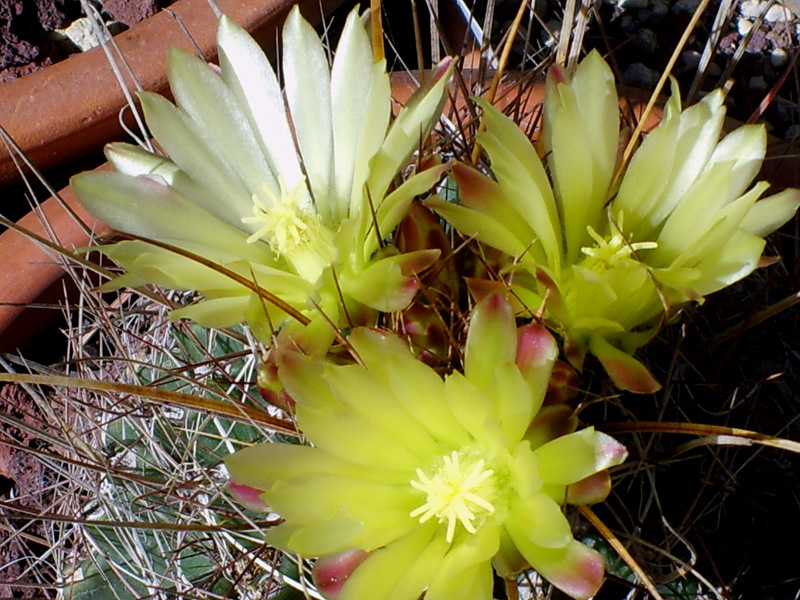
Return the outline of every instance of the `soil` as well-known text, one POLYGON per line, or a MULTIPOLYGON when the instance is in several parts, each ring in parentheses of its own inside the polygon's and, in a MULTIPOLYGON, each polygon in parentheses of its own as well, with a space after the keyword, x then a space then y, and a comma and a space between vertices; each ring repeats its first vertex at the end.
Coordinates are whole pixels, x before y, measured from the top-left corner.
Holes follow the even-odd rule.
MULTIPOLYGON (((77 47, 68 45, 57 32, 83 16, 79 2, 71 0, 0 0, 0 83, 7 81, 44 68, 67 57, 70 53, 80 51, 77 47)), ((108 21, 120 24, 117 30, 123 30, 153 15, 160 9, 171 4, 171 0, 105 0, 95 4, 108 21)))
MULTIPOLYGON (((28 509, 46 511, 48 504, 48 480, 53 480, 53 474, 34 454, 23 449, 42 447, 42 442, 23 428, 13 427, 4 419, 0 424, 0 500, 12 504, 18 504, 28 509)), ((47 590, 35 585, 13 586, 13 582, 25 580, 32 583, 30 575, 23 577, 32 560, 47 550, 43 543, 48 537, 44 522, 30 519, 16 519, 4 517, 0 521, 0 598, 47 598, 52 597, 47 590)), ((21 387, 9 384, 0 388, 0 414, 17 419, 29 427, 41 428, 42 418, 36 405, 21 387)), ((9 513, 4 508, 0 515, 9 513)))

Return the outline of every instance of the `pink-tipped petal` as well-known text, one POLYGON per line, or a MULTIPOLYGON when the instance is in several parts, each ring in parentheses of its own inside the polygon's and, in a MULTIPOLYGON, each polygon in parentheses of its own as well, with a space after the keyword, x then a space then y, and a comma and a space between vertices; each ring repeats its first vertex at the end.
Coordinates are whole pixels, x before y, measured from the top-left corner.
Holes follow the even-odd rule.
POLYGON ((517 329, 516 363, 537 401, 542 403, 548 389, 553 366, 559 354, 559 349, 556 341, 544 325, 537 323, 530 323, 517 329))
POLYGON ((611 478, 608 470, 603 470, 590 476, 567 487, 567 495, 566 499, 567 503, 574 505, 584 505, 595 504, 604 501, 611 491, 611 478))
POLYGON ((257 383, 259 393, 264 400, 274 406, 288 413, 293 413, 296 405, 295 400, 287 393, 279 376, 279 369, 274 346, 266 361, 258 368, 257 375, 257 383))
POLYGON ((524 374, 531 369, 539 369, 546 368, 549 372, 559 353, 558 344, 545 326, 537 323, 530 323, 517 329, 517 341, 516 364, 524 374))
POLYGON ((259 512, 269 512, 269 505, 260 497, 263 491, 249 486, 232 481, 228 483, 227 490, 230 495, 238 502, 248 509, 259 512))
POLYGON ((493 379, 496 368, 499 365, 513 362, 516 354, 516 331, 513 310, 504 295, 494 293, 481 300, 472 311, 465 353, 465 375, 471 383, 480 387, 487 387, 493 379))
POLYGON ((647 369, 643 364, 630 355, 615 347, 602 337, 596 336, 591 339, 590 348, 593 354, 597 357, 612 380, 618 388, 639 394, 653 394, 661 388, 660 384, 647 369))
POLYGON ((549 70, 547 76, 550 81, 555 84, 566 83, 568 80, 568 76, 565 68, 561 65, 557 64, 553 64, 549 70))
POLYGON ((596 467, 599 471, 607 468, 621 464, 627 458, 628 454, 627 448, 611 436, 601 432, 596 432, 595 437, 596 467))
POLYGON ((444 257, 451 253, 451 245, 438 217, 428 208, 417 202, 412 204, 407 217, 402 220, 398 229, 395 243, 399 250, 404 253, 427 249, 439 249, 444 257))
POLYGON ((356 568, 369 556, 368 552, 358 549, 352 549, 335 554, 318 558, 312 569, 312 578, 317 589, 324 597, 332 600, 336 598, 347 580, 356 568))
POLYGON ((596 594, 604 580, 605 566, 603 557, 596 551, 572 539, 566 546, 558 548, 543 548, 532 543, 524 532, 509 528, 509 533, 515 545, 530 564, 538 573, 556 587, 576 600, 586 600, 596 594))

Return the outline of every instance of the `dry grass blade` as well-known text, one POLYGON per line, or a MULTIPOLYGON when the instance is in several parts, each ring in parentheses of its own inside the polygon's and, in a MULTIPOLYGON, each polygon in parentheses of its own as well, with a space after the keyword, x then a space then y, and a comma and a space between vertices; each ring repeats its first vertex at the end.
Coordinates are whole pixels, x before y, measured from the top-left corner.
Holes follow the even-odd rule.
POLYGON ((642 568, 625 547, 613 533, 597 516, 588 506, 582 505, 577 507, 581 513, 601 534, 629 567, 636 575, 639 581, 656 600, 665 600, 655 585, 642 568))
POLYGON ((228 418, 242 423, 263 425, 274 431, 291 435, 297 435, 297 430, 291 423, 271 416, 263 411, 240 405, 234 405, 230 403, 172 391, 137 385, 64 376, 13 374, 0 374, 0 382, 53 386, 120 394, 142 397, 166 405, 191 409, 228 418))
POLYGON ((734 445, 749 446, 756 444, 800 454, 800 442, 789 440, 739 428, 692 423, 646 422, 633 422, 629 423, 605 423, 597 427, 608 433, 666 433, 702 436, 704 442, 698 443, 696 442, 686 447, 682 451, 698 445, 734 445))

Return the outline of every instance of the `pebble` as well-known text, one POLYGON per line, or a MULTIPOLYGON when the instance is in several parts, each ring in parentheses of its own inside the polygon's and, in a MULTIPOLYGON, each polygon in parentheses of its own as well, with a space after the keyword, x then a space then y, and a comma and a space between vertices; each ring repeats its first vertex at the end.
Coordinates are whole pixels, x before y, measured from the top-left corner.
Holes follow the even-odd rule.
POLYGON ((783 66, 787 63, 788 59, 788 53, 782 48, 774 48, 770 54, 770 63, 774 68, 778 68, 783 66))
POLYGON ((100 44, 100 41, 95 34, 91 21, 87 16, 74 21, 65 29, 57 31, 64 36, 81 51, 86 51, 100 44))
POLYGON ((767 83, 762 75, 752 76, 748 81, 748 89, 755 91, 763 91, 767 89, 767 83))
POLYGON ((643 28, 638 31, 633 38, 633 42, 639 49, 648 54, 653 54, 658 47, 658 38, 654 31, 647 28, 643 28))
POLYGON ((660 78, 660 73, 648 67, 641 63, 632 63, 623 73, 623 80, 628 85, 645 89, 654 89, 660 78))
POLYGON ((753 27, 754 23, 747 18, 743 17, 738 17, 736 21, 736 28, 738 33, 742 36, 746 36, 750 31, 753 27))
POLYGON ((782 5, 777 3, 764 12, 769 3, 762 0, 746 0, 739 5, 739 13, 744 17, 754 20, 764 13, 764 20, 768 22, 783 22, 792 20, 792 12, 782 5))
POLYGON ((700 0, 678 0, 672 7, 672 12, 678 14, 682 14, 680 13, 691 15, 695 12, 700 3, 700 0))
POLYGON ((687 69, 692 70, 696 69, 699 64, 701 57, 700 52, 693 50, 685 50, 681 55, 681 60, 683 64, 687 69))

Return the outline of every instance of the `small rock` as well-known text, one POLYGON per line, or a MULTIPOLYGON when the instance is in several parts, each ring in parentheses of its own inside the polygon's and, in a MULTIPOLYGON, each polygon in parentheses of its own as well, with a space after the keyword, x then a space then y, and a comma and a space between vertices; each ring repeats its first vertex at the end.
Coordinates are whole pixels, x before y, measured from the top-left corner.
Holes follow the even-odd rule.
POLYGON ((699 64, 701 58, 701 54, 697 51, 693 50, 686 50, 681 55, 681 60, 683 64, 688 70, 692 70, 696 69, 699 64))
POLYGON ((157 0, 104 0, 103 5, 103 10, 112 16, 114 19, 123 23, 129 27, 146 19, 154 15, 158 11, 157 0))
POLYGON ((767 46, 767 39, 765 34, 762 30, 757 30, 752 35, 746 49, 746 52, 752 54, 763 54, 767 46))
POLYGON ((781 67, 787 63, 788 59, 788 53, 782 48, 776 48, 771 51, 770 56, 770 61, 771 65, 775 68, 781 67))
POLYGON ((706 69, 706 77, 713 79, 718 79, 722 74, 722 70, 720 66, 714 62, 711 62, 706 69))
POLYGON ((738 17, 736 21, 736 28, 738 33, 742 36, 746 36, 751 30, 754 24, 754 23, 747 18, 743 17, 738 17))
POLYGON ((679 0, 671 8, 672 12, 676 14, 682 14, 693 15, 700 3, 700 0, 679 0))
POLYGON ((727 55, 733 55, 735 52, 739 42, 740 36, 736 33, 732 33, 734 32, 728 34, 721 39, 718 47, 720 53, 727 55))
POLYGON ((62 34, 65 38, 81 51, 86 51, 98 45, 100 41, 96 36, 92 26, 91 20, 87 17, 83 17, 74 21, 70 26, 62 30, 58 30, 58 33, 62 34))
POLYGON ((633 44, 642 51, 648 54, 653 54, 658 47, 658 39, 655 33, 651 29, 643 28, 637 32, 633 39, 633 44))
MULTIPOLYGON (((100 41, 96 35, 89 17, 84 17, 74 21, 67 29, 53 31, 53 36, 57 42, 63 46, 70 46, 80 51, 87 51, 99 45, 100 41)), ((109 23, 106 23, 101 35, 106 35, 106 29, 109 34, 114 35, 127 28, 125 25, 117 21, 113 21, 109 23)))
POLYGON ((641 27, 641 23, 638 19, 633 16, 629 14, 625 14, 620 20, 620 25, 623 31, 629 36, 634 36, 637 30, 641 27))
POLYGON ((784 22, 792 20, 792 12, 785 7, 778 4, 775 4, 767 11, 764 17, 764 20, 770 23, 779 22, 784 22))
POLYGON ((792 12, 785 7, 776 3, 767 10, 768 2, 756 0, 746 0, 739 5, 739 13, 744 17, 754 20, 763 14, 763 19, 767 22, 783 22, 792 20, 792 12))
POLYGON ((650 15, 648 18, 648 23, 659 22, 666 16, 669 11, 669 3, 665 0, 655 0, 650 7, 650 15))
POLYGON ((752 76, 748 81, 748 89, 755 91, 763 91, 767 89, 767 83, 762 75, 752 76))
POLYGON ((654 89, 660 78, 660 74, 656 71, 647 67, 641 63, 635 63, 628 66, 623 73, 623 80, 628 85, 645 89, 654 89))
POLYGON ((766 35, 767 40, 770 42, 773 48, 778 48, 786 50, 790 50, 794 49, 794 43, 792 37, 792 28, 790 24, 785 22, 783 23, 776 23, 771 26, 770 29, 766 35))
POLYGON ((618 3, 620 7, 626 10, 636 10, 647 7, 651 4, 651 0, 622 0, 618 3))

